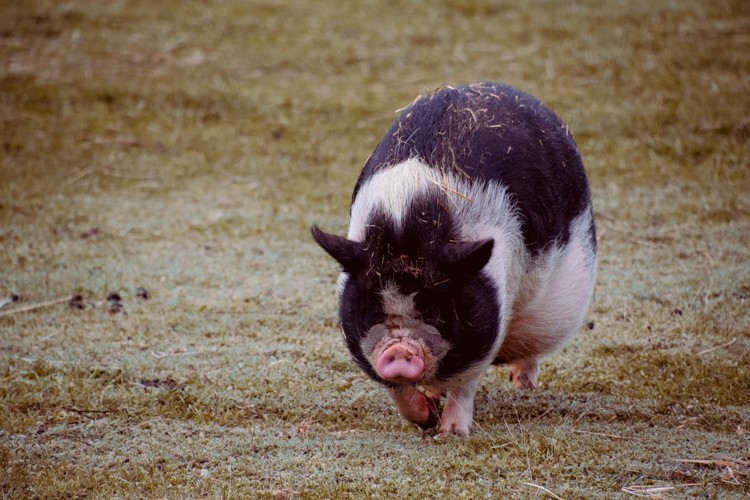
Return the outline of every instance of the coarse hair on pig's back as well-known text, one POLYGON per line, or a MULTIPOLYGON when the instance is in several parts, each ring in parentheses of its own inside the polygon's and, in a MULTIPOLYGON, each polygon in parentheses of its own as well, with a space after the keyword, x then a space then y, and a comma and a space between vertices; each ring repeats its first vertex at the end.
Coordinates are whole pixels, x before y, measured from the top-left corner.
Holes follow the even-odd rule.
POLYGON ((368 160, 356 184, 352 199, 353 209, 362 187, 377 173, 417 159, 439 172, 461 178, 470 184, 494 181, 503 187, 518 209, 522 224, 521 229, 525 246, 533 255, 552 244, 566 244, 570 236, 569 229, 570 222, 590 207, 590 195, 581 159, 568 128, 554 112, 533 97, 503 84, 488 82, 455 88, 446 87, 426 96, 420 96, 403 111, 368 160))

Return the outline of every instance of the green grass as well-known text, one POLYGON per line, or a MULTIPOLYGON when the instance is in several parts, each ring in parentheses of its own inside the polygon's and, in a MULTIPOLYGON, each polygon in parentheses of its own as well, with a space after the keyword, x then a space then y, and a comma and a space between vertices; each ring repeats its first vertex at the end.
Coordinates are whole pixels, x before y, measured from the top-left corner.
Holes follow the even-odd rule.
POLYGON ((740 1, 596 1, 276 2, 95 2, 7 1, 0 6, 0 299, 17 293, 22 299, 0 309, 0 493, 7 498, 91 497, 96 498, 423 498, 626 498, 640 487, 671 487, 640 492, 670 498, 745 498, 750 492, 750 234, 750 6, 740 1), (586 327, 566 348, 543 362, 539 390, 527 394, 511 390, 503 367, 488 372, 479 389, 473 436, 436 440, 400 419, 385 393, 351 364, 336 328, 335 265, 309 238, 309 224, 344 233, 351 191, 360 169, 399 109, 426 90, 481 80, 504 81, 540 97, 570 123, 591 178, 601 251, 599 280, 586 327), (86 309, 71 309, 65 302, 21 313, 15 308, 82 294, 86 309), (125 311, 112 314, 107 295, 119 291, 125 311), (149 300, 137 297, 138 286, 149 290, 149 300))

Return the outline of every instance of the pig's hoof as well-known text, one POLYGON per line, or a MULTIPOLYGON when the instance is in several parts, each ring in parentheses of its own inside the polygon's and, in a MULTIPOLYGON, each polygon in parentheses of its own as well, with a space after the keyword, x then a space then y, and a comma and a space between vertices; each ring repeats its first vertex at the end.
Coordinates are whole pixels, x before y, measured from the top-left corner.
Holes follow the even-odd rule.
POLYGON ((462 423, 456 422, 446 422, 444 420, 439 429, 439 434, 438 432, 437 438, 445 437, 449 435, 466 436, 470 435, 470 426, 462 423))
POLYGON ((441 419, 439 430, 439 435, 444 435, 451 434, 461 436, 466 436, 470 434, 471 425, 473 421, 471 412, 463 411, 455 405, 448 404, 444 410, 441 419))
POLYGON ((535 359, 525 360, 511 364, 509 378, 513 386, 520 389, 524 389, 528 390, 535 389, 537 384, 538 365, 535 359))
POLYGON ((515 377, 512 372, 510 376, 510 380, 515 388, 530 390, 535 388, 535 384, 530 380, 527 374, 520 374, 515 377))

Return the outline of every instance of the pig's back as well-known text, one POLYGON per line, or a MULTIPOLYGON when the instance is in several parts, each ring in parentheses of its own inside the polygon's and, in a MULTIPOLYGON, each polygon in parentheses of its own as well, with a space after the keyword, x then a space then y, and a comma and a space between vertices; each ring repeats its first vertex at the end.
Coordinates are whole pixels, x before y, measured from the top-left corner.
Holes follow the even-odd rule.
MULTIPOLYGON (((553 242, 563 246, 570 237, 570 224, 577 216, 590 209, 590 195, 587 180, 579 153, 566 125, 548 108, 534 98, 511 87, 495 83, 485 83, 456 88, 444 88, 428 96, 422 96, 405 109, 372 154, 359 178, 353 197, 354 201, 360 187, 378 171, 417 158, 432 167, 474 183, 496 182, 503 186, 520 214, 522 237, 527 248, 533 255, 553 242)), ((593 223, 589 232, 594 241, 593 223)))

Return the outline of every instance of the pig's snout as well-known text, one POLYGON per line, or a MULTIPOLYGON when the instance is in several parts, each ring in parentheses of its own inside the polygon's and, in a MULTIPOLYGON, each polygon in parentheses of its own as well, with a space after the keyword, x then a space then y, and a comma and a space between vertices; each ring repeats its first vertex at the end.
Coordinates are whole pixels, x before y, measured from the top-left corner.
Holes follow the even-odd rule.
POLYGON ((390 380, 396 380, 401 379, 410 380, 416 380, 423 376, 425 366, 424 361, 413 349, 401 343, 398 343, 391 346, 384 351, 377 360, 376 365, 376 369, 378 373, 383 379, 390 380))

